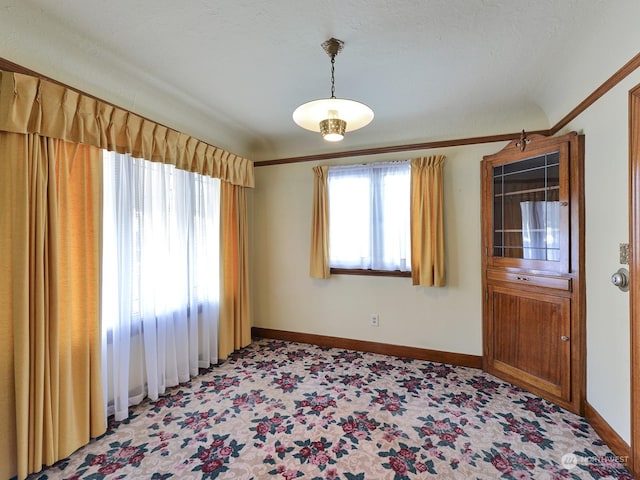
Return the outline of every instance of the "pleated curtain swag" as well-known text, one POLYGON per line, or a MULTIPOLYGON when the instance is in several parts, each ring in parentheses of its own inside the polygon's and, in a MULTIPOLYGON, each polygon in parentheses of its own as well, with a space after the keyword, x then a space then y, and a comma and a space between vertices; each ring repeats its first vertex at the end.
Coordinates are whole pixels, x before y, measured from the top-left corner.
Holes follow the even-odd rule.
POLYGON ((221 206, 222 239, 221 280, 220 358, 250 343, 250 319, 246 189, 254 186, 254 167, 251 161, 55 83, 27 75, 0 71, 0 276, 0 447, 0 471, 22 478, 65 457, 105 431, 106 425, 102 383, 100 314, 102 226, 102 149, 129 154, 134 157, 174 165, 179 169, 222 179, 221 206))

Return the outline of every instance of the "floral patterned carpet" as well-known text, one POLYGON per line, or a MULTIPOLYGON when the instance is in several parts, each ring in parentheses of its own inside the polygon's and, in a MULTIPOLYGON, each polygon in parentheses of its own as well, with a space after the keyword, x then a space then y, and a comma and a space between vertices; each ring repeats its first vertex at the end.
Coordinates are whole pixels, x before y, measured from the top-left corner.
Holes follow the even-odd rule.
POLYGON ((30 479, 220 479, 399 480, 437 477, 447 479, 633 479, 584 419, 476 369, 280 341, 258 340, 187 384, 175 388, 156 402, 146 402, 134 409, 129 420, 111 425, 106 434, 69 457, 30 479))

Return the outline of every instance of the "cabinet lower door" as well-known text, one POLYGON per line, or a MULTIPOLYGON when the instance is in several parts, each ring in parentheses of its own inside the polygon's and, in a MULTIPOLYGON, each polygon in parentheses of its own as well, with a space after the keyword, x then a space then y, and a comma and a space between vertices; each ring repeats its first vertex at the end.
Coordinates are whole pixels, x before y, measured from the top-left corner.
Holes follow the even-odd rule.
POLYGON ((494 285, 488 288, 489 299, 488 306, 488 370, 492 373, 552 400, 571 401, 571 365, 570 298, 539 293, 494 285))

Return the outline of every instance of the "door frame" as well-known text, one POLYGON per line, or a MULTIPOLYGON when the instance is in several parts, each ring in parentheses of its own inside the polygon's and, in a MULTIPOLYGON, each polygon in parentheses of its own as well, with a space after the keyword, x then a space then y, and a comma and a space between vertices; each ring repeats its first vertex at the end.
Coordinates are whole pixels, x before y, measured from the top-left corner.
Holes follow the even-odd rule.
POLYGON ((630 357, 631 421, 630 468, 635 476, 640 478, 640 316, 640 281, 640 250, 640 84, 629 91, 629 236, 630 246, 629 267, 631 280, 630 285, 630 357))

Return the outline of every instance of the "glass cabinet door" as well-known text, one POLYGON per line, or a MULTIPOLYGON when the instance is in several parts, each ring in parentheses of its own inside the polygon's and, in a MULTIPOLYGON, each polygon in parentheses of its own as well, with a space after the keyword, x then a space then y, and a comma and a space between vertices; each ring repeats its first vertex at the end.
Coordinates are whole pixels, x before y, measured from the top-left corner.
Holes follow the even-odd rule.
POLYGON ((583 414, 586 371, 585 359, 586 343, 584 305, 585 286, 584 279, 584 136, 571 132, 560 136, 526 135, 524 131, 519 139, 513 139, 498 152, 484 156, 481 165, 481 178, 483 325, 483 365, 488 372, 522 387, 578 414, 583 414))
POLYGON ((568 239, 566 228, 567 220, 568 191, 562 166, 562 149, 515 161, 491 164, 489 171, 491 176, 492 188, 490 203, 492 207, 491 248, 490 256, 494 261, 502 259, 505 265, 525 266, 547 270, 561 271, 566 269, 568 239))

